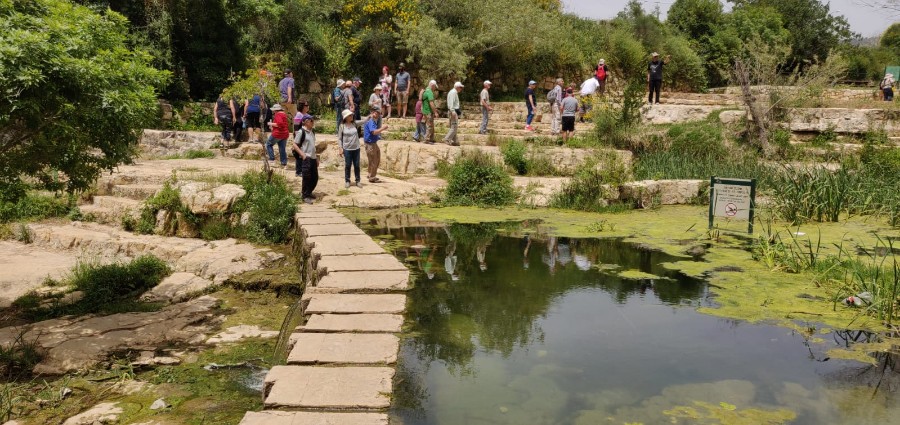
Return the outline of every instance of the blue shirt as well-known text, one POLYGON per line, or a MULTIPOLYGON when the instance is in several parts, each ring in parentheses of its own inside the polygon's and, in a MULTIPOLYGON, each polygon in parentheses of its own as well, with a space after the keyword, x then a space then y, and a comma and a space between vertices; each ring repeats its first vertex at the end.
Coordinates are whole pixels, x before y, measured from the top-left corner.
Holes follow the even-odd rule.
POLYGON ((364 125, 364 139, 365 143, 369 144, 378 142, 381 137, 373 133, 374 131, 378 129, 377 122, 370 118, 364 125))
POLYGON ((249 113, 259 113, 260 111, 260 102, 261 100, 259 95, 254 95, 252 99, 249 102, 246 112, 249 113))
POLYGON ((290 77, 286 77, 279 82, 279 88, 281 95, 281 101, 288 101, 288 92, 294 88, 294 79, 290 77))

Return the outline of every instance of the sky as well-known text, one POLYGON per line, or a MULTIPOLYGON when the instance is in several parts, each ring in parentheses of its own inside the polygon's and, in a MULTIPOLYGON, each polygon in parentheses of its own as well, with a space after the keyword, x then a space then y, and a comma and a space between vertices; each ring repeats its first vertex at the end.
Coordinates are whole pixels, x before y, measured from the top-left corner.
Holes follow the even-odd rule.
MULTIPOLYGON (((865 37, 880 35, 890 24, 900 21, 900 17, 896 13, 890 14, 880 13, 876 10, 862 5, 860 0, 822 0, 831 4, 832 14, 845 16, 850 24, 853 31, 865 37)), ((628 0, 563 0, 565 10, 584 17, 601 19, 612 18, 626 6, 628 0)), ((660 18, 664 19, 665 13, 674 0, 642 0, 645 10, 653 10, 658 4, 662 14, 660 18)))

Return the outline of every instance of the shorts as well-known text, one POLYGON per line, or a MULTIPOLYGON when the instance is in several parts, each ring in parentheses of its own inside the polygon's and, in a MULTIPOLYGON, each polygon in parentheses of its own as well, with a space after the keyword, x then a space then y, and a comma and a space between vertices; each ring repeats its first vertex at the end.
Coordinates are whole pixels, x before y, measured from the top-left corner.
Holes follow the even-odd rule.
POLYGON ((245 121, 246 125, 246 128, 253 128, 260 129, 260 112, 247 112, 245 121))
POLYGON ((574 132, 575 126, 575 117, 573 116, 563 116, 562 119, 562 131, 567 132, 574 132))
POLYGON ((407 104, 408 102, 408 91, 401 91, 397 90, 397 96, 398 102, 400 105, 407 104))

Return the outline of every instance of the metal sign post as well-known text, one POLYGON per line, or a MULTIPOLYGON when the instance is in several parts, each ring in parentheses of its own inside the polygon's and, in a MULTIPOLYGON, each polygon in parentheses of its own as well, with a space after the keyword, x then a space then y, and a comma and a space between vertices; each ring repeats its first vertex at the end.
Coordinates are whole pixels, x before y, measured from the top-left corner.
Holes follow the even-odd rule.
POLYGON ((755 206, 756 184, 756 179, 742 179, 711 177, 710 186, 709 228, 712 229, 715 216, 727 219, 748 220, 748 233, 753 234, 753 227, 755 206))

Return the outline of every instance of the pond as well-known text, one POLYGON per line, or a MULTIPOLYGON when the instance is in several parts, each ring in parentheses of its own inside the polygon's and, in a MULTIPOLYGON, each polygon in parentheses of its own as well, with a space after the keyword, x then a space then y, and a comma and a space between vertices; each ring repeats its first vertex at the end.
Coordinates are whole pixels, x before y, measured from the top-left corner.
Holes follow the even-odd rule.
POLYGON ((813 323, 800 323, 797 330, 715 317, 696 312, 699 306, 715 306, 716 299, 706 282, 681 276, 664 268, 664 263, 692 259, 666 255, 613 239, 568 239, 535 232, 534 222, 476 224, 426 225, 390 229, 374 224, 364 226, 371 235, 386 241, 396 256, 412 268, 415 281, 407 311, 406 336, 402 344, 391 417, 391 424, 652 424, 664 423, 745 424, 839 424, 900 423, 895 392, 900 386, 892 355, 879 356, 872 364, 828 358, 827 350, 870 336, 864 333, 824 329, 813 323))

